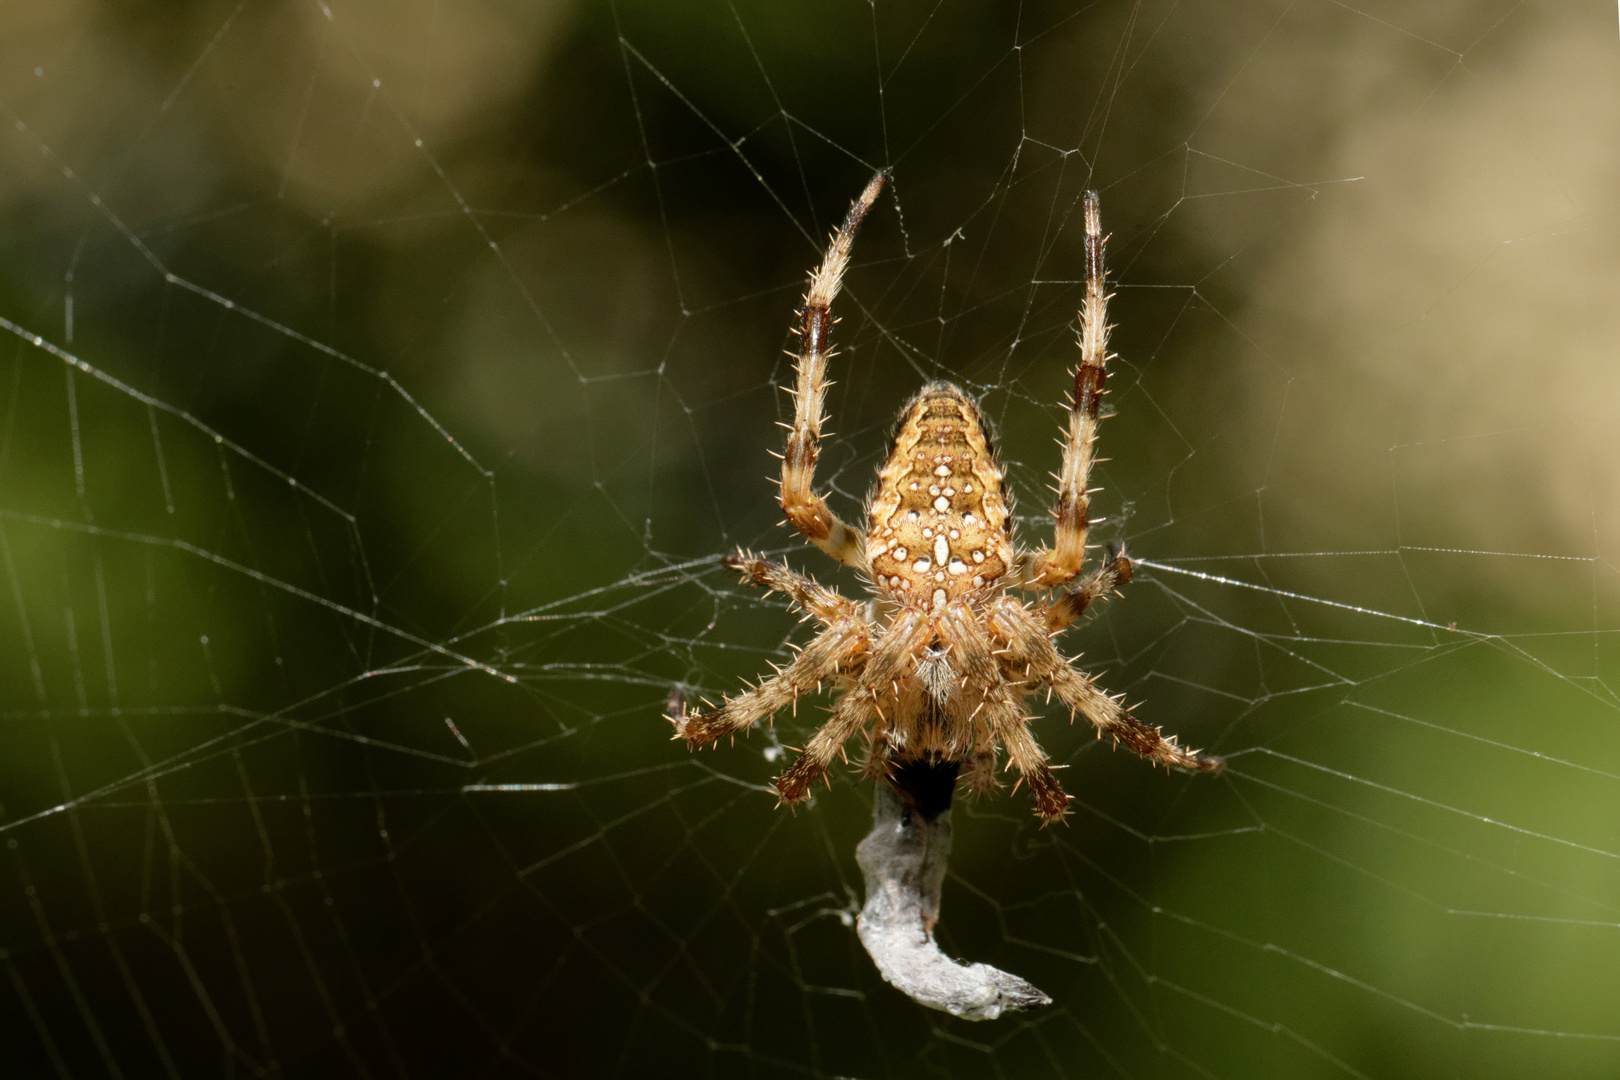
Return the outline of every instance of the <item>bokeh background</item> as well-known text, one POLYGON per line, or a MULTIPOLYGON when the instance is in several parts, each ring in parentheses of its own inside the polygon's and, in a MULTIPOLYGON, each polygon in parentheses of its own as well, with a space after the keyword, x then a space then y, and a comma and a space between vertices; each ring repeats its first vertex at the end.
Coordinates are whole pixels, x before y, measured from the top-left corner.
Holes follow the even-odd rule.
POLYGON ((1612 5, 1499 0, 1226 2, 271 0, 158 2, 3 3, 0 9, 0 1037, 7 1076, 677 1076, 1608 1077, 1620 1072, 1620 762, 1614 642, 1620 463, 1620 32, 1612 5), (847 281, 821 480, 845 515, 857 514, 896 408, 923 378, 950 377, 984 395, 1032 538, 1043 529, 1081 278, 1079 194, 1101 190, 1115 282, 1116 349, 1097 535, 1146 560, 1128 594, 1064 640, 1155 722, 1230 759, 1222 778, 1164 776, 1049 714, 1036 728, 1078 800, 1068 827, 1040 830, 1021 793, 960 806, 940 937, 949 952, 1020 973, 1056 999, 1044 1012, 973 1026, 918 1008, 881 983, 853 935, 870 793, 847 775, 797 814, 773 809, 768 781, 817 721, 818 707, 699 758, 667 740, 666 702, 727 693, 807 637, 781 603, 741 589, 715 559, 737 543, 776 552, 852 594, 860 582, 817 561, 779 523, 768 475, 787 402, 789 319, 828 230, 877 166, 895 170, 847 281))

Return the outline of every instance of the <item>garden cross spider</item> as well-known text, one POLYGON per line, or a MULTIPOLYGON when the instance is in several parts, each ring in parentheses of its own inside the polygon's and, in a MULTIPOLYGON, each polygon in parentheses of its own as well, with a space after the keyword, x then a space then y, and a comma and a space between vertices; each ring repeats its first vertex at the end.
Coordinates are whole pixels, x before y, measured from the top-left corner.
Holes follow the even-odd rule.
POLYGON ((888 177, 879 171, 854 203, 810 282, 799 319, 794 418, 782 464, 779 500, 789 522, 811 543, 866 578, 872 598, 863 606, 783 566, 740 549, 723 561, 756 585, 782 592, 824 627, 789 665, 714 709, 669 716, 677 737, 694 749, 754 725, 830 681, 842 691, 828 719, 774 784, 782 804, 803 801, 853 735, 865 735, 867 777, 888 780, 907 796, 903 775, 920 769, 945 774, 945 806, 958 772, 975 794, 995 789, 998 744, 1031 792, 1037 814, 1047 823, 1064 818, 1068 800, 1029 729, 1024 699, 1044 688, 1109 736, 1151 761, 1209 773, 1221 768, 1221 760, 1179 747, 1175 738, 1135 719, 1120 698, 1105 693, 1058 652, 1051 640, 1096 601, 1130 579, 1132 563, 1118 552, 1049 602, 1025 603, 1009 589, 1062 589, 1083 570, 1089 521, 1088 483, 1107 372, 1107 299, 1098 196, 1084 194, 1087 285, 1080 317, 1080 359, 1056 493, 1054 545, 1034 551, 1017 549, 1002 469, 992 449, 987 425, 974 399, 951 382, 926 384, 901 412, 894 443, 867 504, 865 533, 842 522, 812 488, 824 406, 832 302, 849 261, 855 234, 888 177))

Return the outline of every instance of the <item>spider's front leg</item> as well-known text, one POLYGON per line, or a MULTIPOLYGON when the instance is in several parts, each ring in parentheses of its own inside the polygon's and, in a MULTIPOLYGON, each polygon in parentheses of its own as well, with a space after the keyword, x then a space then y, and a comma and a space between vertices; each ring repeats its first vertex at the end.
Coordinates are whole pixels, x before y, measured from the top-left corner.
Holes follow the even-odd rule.
POLYGON ((1011 690, 1008 684, 998 684, 986 696, 983 716, 990 730, 1007 750, 1009 766, 1019 773, 1021 783, 1027 784, 1037 812, 1045 825, 1061 821, 1068 814, 1067 805, 1072 798, 1065 793, 1048 762, 1047 756, 1029 730, 1028 723, 1031 718, 1024 710, 1022 696, 1011 690))
POLYGON ((772 716, 783 708, 795 703, 800 696, 814 692, 822 682, 838 674, 858 671, 865 662, 871 639, 871 627, 862 618, 841 619, 826 629, 804 648, 791 664, 757 686, 734 697, 728 697, 719 708, 693 714, 682 708, 679 714, 667 717, 674 728, 674 738, 685 740, 691 749, 697 749, 772 716))
POLYGON ((1088 486, 1107 375, 1108 339, 1106 276, 1098 197, 1095 192, 1085 192, 1084 202, 1087 290, 1080 312, 1080 357, 1058 482, 1053 546, 1021 557, 1015 573, 1015 585, 1030 588, 1049 588, 1063 585, 1082 570, 1090 524, 1088 486))
POLYGON ((1224 759, 1181 748, 1175 735, 1165 735, 1159 728, 1137 720, 1119 699, 1098 690, 1090 680, 1059 658, 1059 665, 1046 676, 1046 680, 1060 700, 1092 723, 1100 736, 1106 735, 1150 761, 1195 771, 1218 772, 1224 767, 1224 759))
POLYGON ((808 798, 811 786, 826 774, 833 760, 842 754, 844 744, 871 722, 882 718, 879 699, 908 673, 932 630, 929 621, 919 613, 907 611, 901 614, 883 633, 873 647, 872 654, 854 684, 845 692, 828 721, 815 732, 797 759, 776 781, 776 789, 783 803, 794 803, 808 798))
POLYGON ((1174 735, 1164 735, 1159 728, 1138 721, 1118 699, 1097 689, 1091 679, 1079 672, 1057 652, 1040 617, 1018 601, 1006 598, 996 604, 989 623, 996 638, 1005 645, 1004 662, 1031 687, 1047 686, 1074 712, 1091 721, 1100 736, 1106 735, 1151 761, 1196 771, 1219 772, 1224 760, 1180 747, 1174 735))
POLYGON ((864 535, 838 518, 812 487, 822 425, 825 421, 826 364, 830 356, 831 304, 839 291, 858 227, 876 200, 888 173, 878 172, 858 197, 833 239, 819 268, 812 274, 800 316, 800 350, 796 360, 795 418, 786 443, 781 472, 780 503, 789 522, 811 543, 841 563, 865 570, 866 562, 864 535))
POLYGON ((1037 812, 1047 824, 1064 819, 1070 797, 1063 791, 1043 751, 1027 727, 1031 718, 1024 710, 1018 681, 1007 677, 996 657, 997 648, 985 624, 975 617, 952 610, 939 623, 941 640, 950 650, 954 664, 961 672, 965 695, 977 703, 972 718, 983 735, 972 754, 973 765, 968 769, 970 790, 983 791, 994 786, 993 773, 986 775, 986 765, 993 768, 997 741, 1007 750, 1009 767, 1017 771, 1021 782, 1029 787, 1037 812))

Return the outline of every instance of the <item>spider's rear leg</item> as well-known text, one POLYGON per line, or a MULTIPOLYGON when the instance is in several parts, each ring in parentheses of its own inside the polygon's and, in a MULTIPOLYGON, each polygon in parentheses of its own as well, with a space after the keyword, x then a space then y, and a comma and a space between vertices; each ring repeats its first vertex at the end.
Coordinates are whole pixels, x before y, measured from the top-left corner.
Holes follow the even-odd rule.
POLYGON ((1080 362, 1075 371, 1075 384, 1058 483, 1053 546, 1021 559, 1016 584, 1045 588, 1063 585, 1079 573, 1085 562, 1086 542, 1090 525, 1088 483, 1095 456, 1095 447, 1107 377, 1108 341, 1106 274, 1098 195, 1088 190, 1084 197, 1085 244, 1087 268, 1087 288, 1080 312, 1080 362))
POLYGON ((779 500, 787 520, 811 543, 841 563, 865 569, 865 536, 833 514, 824 497, 814 492, 814 473, 825 410, 826 373, 832 325, 831 305, 838 294, 860 224, 876 200, 888 173, 878 172, 854 203, 811 279, 800 314, 800 348, 796 363, 796 380, 793 392, 795 413, 783 456, 779 500))

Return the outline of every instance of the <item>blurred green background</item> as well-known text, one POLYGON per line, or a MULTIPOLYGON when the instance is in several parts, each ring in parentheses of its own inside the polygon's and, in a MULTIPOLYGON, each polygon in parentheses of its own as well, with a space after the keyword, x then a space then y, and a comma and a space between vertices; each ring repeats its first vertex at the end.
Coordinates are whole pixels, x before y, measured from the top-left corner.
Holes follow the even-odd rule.
POLYGON ((1613 8, 1598 3, 1111 3, 398 0, 0 5, 0 816, 0 1042, 7 1076, 1612 1076, 1620 1074, 1620 768, 1614 655, 1620 380, 1620 43, 1613 8), (780 523, 769 474, 787 401, 789 319, 828 230, 877 166, 895 179, 864 231, 843 300, 821 482, 845 515, 857 514, 897 407, 923 378, 951 377, 984 396, 1032 539, 1041 534, 1080 290, 1079 194, 1101 190, 1119 324, 1096 533, 1147 560, 1125 597, 1064 639, 1157 724, 1230 759, 1222 778, 1165 777, 1050 714, 1037 728, 1078 802, 1067 828, 1040 830, 1022 793, 960 806, 940 937, 949 952, 1024 975, 1056 1000, 1043 1012, 974 1026, 921 1010, 881 983, 853 934, 870 793, 847 775, 797 814, 775 810, 765 784, 818 720, 818 706, 699 758, 667 740, 666 701, 727 693, 807 637, 781 602, 742 590, 714 560, 735 544, 773 551, 854 595, 860 582, 806 552, 780 523))

